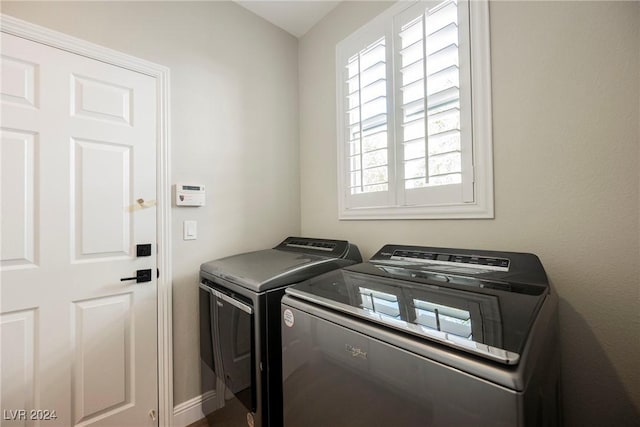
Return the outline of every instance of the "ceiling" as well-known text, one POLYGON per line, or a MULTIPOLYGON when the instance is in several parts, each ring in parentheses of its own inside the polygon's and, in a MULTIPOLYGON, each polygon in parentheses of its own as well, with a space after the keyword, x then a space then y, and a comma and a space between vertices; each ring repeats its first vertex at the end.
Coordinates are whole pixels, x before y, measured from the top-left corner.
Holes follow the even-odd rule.
POLYGON ((296 37, 301 37, 334 8, 341 2, 339 1, 290 0, 286 1, 256 0, 251 1, 235 0, 236 3, 258 15, 275 25, 290 33, 296 37))

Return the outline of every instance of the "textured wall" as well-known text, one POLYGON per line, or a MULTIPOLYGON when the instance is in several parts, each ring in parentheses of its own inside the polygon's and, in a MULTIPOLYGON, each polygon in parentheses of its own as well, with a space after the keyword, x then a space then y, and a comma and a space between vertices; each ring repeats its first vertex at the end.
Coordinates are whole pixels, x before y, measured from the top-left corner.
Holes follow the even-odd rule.
POLYGON ((229 2, 58 3, 2 2, 2 12, 171 67, 172 79, 173 180, 207 184, 208 207, 196 209, 174 208, 174 384, 176 404, 198 395, 196 271, 202 260, 275 244, 283 235, 299 233, 301 207, 303 235, 344 238, 358 242, 366 257, 388 242, 537 252, 559 294, 566 418, 568 425, 637 425, 640 414, 640 212, 639 205, 640 187, 640 4, 636 2, 499 2, 491 3, 495 186, 495 220, 425 221, 337 221, 334 44, 388 6, 385 2, 345 2, 298 42, 300 81, 297 87, 295 39, 229 2), (182 220, 198 219, 200 236, 198 241, 182 242, 182 220), (297 145, 299 86, 300 152, 297 145), (298 187, 298 152, 301 167, 298 187))
POLYGON ((193 183, 206 185, 207 206, 202 208, 173 208, 173 272, 174 402, 178 404, 200 394, 197 273, 202 262, 234 253, 273 246, 286 236, 298 234, 300 225, 299 205, 298 141, 297 42, 295 38, 231 2, 3 2, 1 12, 167 66, 171 69, 172 183, 193 183), (198 241, 182 241, 182 220, 198 220, 198 241))
POLYGON ((534 252, 539 255, 560 297, 560 318, 565 417, 569 426, 636 425, 640 422, 640 231, 639 225, 640 53, 640 2, 498 2, 490 4, 492 58, 495 197, 495 220, 337 221, 335 77, 335 44, 389 5, 377 2, 344 2, 299 41, 302 234, 347 238, 359 244, 365 256, 370 256, 385 243, 396 243, 534 252))

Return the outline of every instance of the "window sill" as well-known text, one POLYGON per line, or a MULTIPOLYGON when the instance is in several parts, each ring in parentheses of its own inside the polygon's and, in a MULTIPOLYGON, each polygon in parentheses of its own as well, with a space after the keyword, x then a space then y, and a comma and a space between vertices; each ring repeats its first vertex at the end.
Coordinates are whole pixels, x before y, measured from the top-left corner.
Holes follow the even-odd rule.
POLYGON ((366 207, 358 208, 340 209, 338 217, 339 220, 405 220, 428 219, 494 219, 494 211, 492 205, 482 205, 474 203, 463 204, 432 206, 408 206, 386 207, 366 207))

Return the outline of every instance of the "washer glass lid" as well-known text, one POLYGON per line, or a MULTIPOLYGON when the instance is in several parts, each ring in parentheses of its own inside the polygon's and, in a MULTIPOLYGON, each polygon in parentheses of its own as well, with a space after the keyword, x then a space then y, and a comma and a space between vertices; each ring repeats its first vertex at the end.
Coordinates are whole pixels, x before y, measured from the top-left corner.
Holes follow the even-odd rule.
POLYGON ((509 283, 488 282, 467 277, 457 276, 366 263, 333 272, 306 281, 286 290, 291 295, 380 324, 507 364, 517 363, 531 325, 545 295, 544 289, 540 288, 535 292, 529 288, 526 292, 509 290, 509 283))

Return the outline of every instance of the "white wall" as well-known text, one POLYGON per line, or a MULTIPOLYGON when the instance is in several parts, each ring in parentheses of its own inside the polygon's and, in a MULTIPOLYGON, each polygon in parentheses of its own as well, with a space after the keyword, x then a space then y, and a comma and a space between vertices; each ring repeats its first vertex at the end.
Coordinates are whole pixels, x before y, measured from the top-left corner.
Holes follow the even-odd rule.
POLYGON ((173 208, 173 273, 174 401, 178 404, 200 394, 198 327, 197 273, 202 262, 234 253, 273 246, 286 236, 300 234, 298 147, 297 42, 295 38, 231 2, 3 2, 1 12, 170 67, 171 73, 172 182, 204 184, 207 190, 207 206, 202 208, 173 208), (182 241, 182 221, 186 219, 197 220, 199 237, 196 241, 182 241))
POLYGON ((348 2, 341 4, 299 41, 302 232, 306 235, 329 235, 348 239, 358 244, 366 257, 386 243, 395 243, 533 252, 539 255, 560 297, 560 325, 565 413, 568 426, 637 425, 640 415, 640 233, 639 221, 640 59, 640 2, 509 2, 499 1, 490 4, 493 93, 495 188, 495 220, 337 221, 335 77, 335 44, 389 5, 384 3, 348 2))
POLYGON ((429 221, 337 221, 334 44, 389 5, 381 2, 344 2, 299 42, 283 32, 230 2, 40 2, 2 2, 2 12, 171 67, 172 79, 173 181, 199 182, 207 185, 208 207, 195 209, 173 208, 175 404, 199 395, 197 317, 197 270, 201 261, 274 244, 284 235, 300 233, 314 236, 347 238, 359 244, 366 257, 388 242, 537 252, 561 298, 560 311, 566 415, 568 425, 636 425, 640 408, 640 208, 640 150, 640 5, 636 2, 496 2, 491 4, 496 214, 495 220, 429 221), (198 241, 182 242, 182 220, 198 219, 200 236, 198 241))

